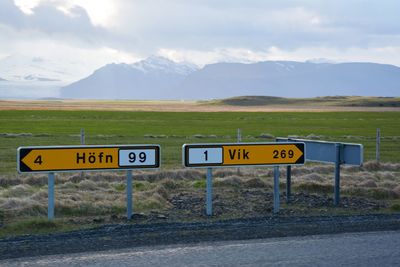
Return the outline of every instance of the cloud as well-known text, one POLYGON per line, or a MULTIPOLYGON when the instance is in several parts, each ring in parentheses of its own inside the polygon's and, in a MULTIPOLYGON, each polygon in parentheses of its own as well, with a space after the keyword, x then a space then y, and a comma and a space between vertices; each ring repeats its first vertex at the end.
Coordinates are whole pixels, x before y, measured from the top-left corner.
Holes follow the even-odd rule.
POLYGON ((59 70, 63 72, 62 79, 70 82, 84 77, 103 65, 112 62, 131 62, 141 59, 133 52, 127 53, 118 49, 113 48, 106 39, 112 40, 110 32, 102 27, 93 25, 85 9, 78 6, 69 7, 68 12, 60 10, 59 6, 46 2, 33 6, 31 11, 27 10, 23 11, 10 0, 1 0, 0 5, 0 61, 7 58, 15 60, 8 65, 15 68, 3 70, 0 76, 6 76, 12 79, 14 74, 24 76, 23 71, 31 71, 30 60, 36 58, 42 58, 43 62, 33 62, 43 68, 55 71, 59 70))
POLYGON ((400 43, 398 29, 400 25, 397 12, 400 8, 399 1, 248 1, 181 1, 177 0, 173 1, 147 0, 149 1, 117 1, 114 32, 127 42, 121 42, 121 49, 135 49, 145 54, 156 51, 161 48, 172 47, 176 49, 191 49, 207 51, 222 47, 245 47, 252 50, 259 50, 274 46, 290 50, 294 50, 300 47, 330 46, 342 49, 353 46, 362 47, 395 45, 400 43))
POLYGON ((64 12, 53 4, 46 2, 40 3, 32 8, 30 12, 24 12, 14 4, 13 0, 2 0, 0 3, 0 25, 12 28, 16 31, 26 34, 39 36, 41 35, 54 36, 57 38, 65 38, 66 42, 69 39, 95 42, 97 41, 101 42, 101 39, 108 34, 107 31, 100 27, 93 25, 85 9, 78 6, 74 6, 68 9, 68 13, 64 12))
POLYGON ((5 1, 0 1, 0 23, 4 25, 14 26, 12 27, 18 28, 22 27, 24 23, 24 15, 21 11, 21 10, 17 8, 12 0, 3 0, 5 1))
POLYGON ((257 3, 257 5, 246 4, 238 5, 234 0, 234 4, 226 2, 225 6, 214 2, 204 1, 143 1, 139 3, 135 1, 121 3, 120 8, 124 10, 118 18, 119 22, 116 29, 119 34, 132 37, 136 37, 137 45, 153 49, 160 46, 171 46, 183 48, 210 49, 223 46, 246 46, 250 48, 263 47, 273 45, 292 47, 317 39, 326 38, 331 32, 327 33, 322 30, 324 18, 319 14, 307 8, 294 6, 271 8, 266 4, 257 3))
POLYGON ((55 59, 76 61, 89 68, 96 66, 102 62, 141 59, 153 54, 163 55, 179 61, 191 61, 200 65, 220 61, 232 61, 249 62, 263 60, 306 60, 312 58, 326 58, 339 61, 360 60, 400 65, 398 54, 400 45, 400 20, 398 14, 400 7, 400 1, 394 0, 371 1, 349 1, 345 0, 331 1, 219 0, 173 0, 167 1, 155 0, 0 0, 0 57, 16 53, 55 59), (86 53, 91 55, 85 58, 86 53))
POLYGON ((11 0, 3 0, 0 21, 18 29, 28 29, 51 35, 63 35, 134 53, 153 54, 160 49, 167 48, 210 51, 216 48, 227 47, 247 48, 253 50, 261 50, 273 46, 289 50, 294 50, 300 47, 330 46, 343 49, 349 47, 370 47, 395 46, 400 43, 400 22, 397 12, 400 8, 400 1, 391 0, 377 1, 269 1, 253 0, 244 2, 236 0, 205 1, 175 0, 168 1, 156 0, 139 1, 117 0, 112 1, 106 0, 35 0, 33 5, 30 1, 18 0, 25 3, 25 13, 21 11, 22 3, 18 9, 11 0), (98 23, 92 23, 95 17, 98 23))
POLYGON ((157 54, 171 59, 178 62, 187 61, 193 61, 201 66, 218 62, 236 62, 247 63, 271 60, 276 61, 282 60, 295 61, 301 61, 314 60, 332 62, 372 62, 386 64, 391 64, 400 66, 400 59, 398 56, 400 53, 400 46, 390 46, 369 48, 355 47, 350 47, 345 49, 341 49, 333 47, 313 46, 300 47, 295 49, 289 50, 282 48, 272 46, 262 50, 252 50, 245 48, 216 48, 212 50, 203 51, 199 50, 178 50, 165 48, 158 50, 157 54))

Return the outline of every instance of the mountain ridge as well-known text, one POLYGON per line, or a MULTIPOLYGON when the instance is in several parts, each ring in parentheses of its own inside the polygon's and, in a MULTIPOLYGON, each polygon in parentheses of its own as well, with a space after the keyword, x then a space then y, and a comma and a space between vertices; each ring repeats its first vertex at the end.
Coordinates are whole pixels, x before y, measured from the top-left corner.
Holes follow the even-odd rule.
POLYGON ((268 95, 280 97, 314 97, 330 95, 390 96, 398 96, 400 91, 400 68, 392 65, 385 64, 356 62, 340 63, 332 63, 324 62, 320 63, 288 61, 265 61, 253 63, 217 63, 206 65, 201 69, 185 63, 177 63, 161 57, 151 57, 133 64, 108 64, 98 69, 87 77, 62 88, 60 97, 67 98, 121 99, 208 99, 232 97, 242 95, 268 95))
MULTIPOLYGON (((339 63, 335 64, 323 63, 318 64, 314 63, 286 61, 267 61, 251 64, 240 64, 218 63, 206 66, 202 69, 191 74, 180 87, 189 88, 194 92, 202 93, 190 96, 198 99, 205 95, 214 98, 223 98, 244 95, 265 95, 285 97, 313 97, 331 95, 389 96, 398 96, 400 91, 400 68, 391 65, 371 63, 339 63)), ((180 90, 184 99, 188 96, 185 91, 180 90)))

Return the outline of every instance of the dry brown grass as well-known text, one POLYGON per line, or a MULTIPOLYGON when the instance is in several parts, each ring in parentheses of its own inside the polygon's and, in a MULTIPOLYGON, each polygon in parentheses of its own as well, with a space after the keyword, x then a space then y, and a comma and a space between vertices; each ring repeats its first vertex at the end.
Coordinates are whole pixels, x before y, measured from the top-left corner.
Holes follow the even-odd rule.
POLYGON ((244 182, 244 180, 240 177, 236 175, 231 175, 233 176, 227 176, 222 178, 218 177, 214 179, 213 184, 216 187, 238 187, 243 186, 244 182))
MULTIPOLYGON (((61 174, 56 176, 55 196, 56 202, 56 216, 92 216, 101 215, 124 214, 126 203, 126 178, 124 174, 104 173, 85 173, 83 177, 79 174, 61 174)), ((181 193, 194 196, 199 194, 199 189, 203 197, 205 184, 205 170, 200 170, 180 169, 182 170, 150 171, 141 171, 136 173, 133 184, 134 188, 134 210, 138 212, 163 211, 167 213, 172 207, 171 199, 181 193)), ((368 162, 361 168, 354 168, 343 167, 341 175, 341 185, 342 195, 365 197, 377 200, 400 200, 400 164, 368 162)), ((0 210, 6 214, 7 220, 12 220, 21 216, 46 216, 47 210, 47 177, 43 175, 23 175, 19 177, 12 176, 8 177, 4 176, 0 177, 0 210)), ((271 193, 273 182, 272 168, 230 168, 228 169, 215 169, 213 173, 213 185, 222 194, 227 190, 237 189, 260 190, 271 193)), ((317 194, 333 194, 334 177, 332 165, 307 165, 292 168, 292 180, 294 192, 303 192, 317 194)), ((281 168, 281 188, 284 189, 285 181, 285 168, 281 168)))
POLYGON ((184 112, 190 111, 195 112, 291 112, 295 111, 310 112, 345 111, 399 111, 399 107, 358 107, 344 106, 310 105, 288 105, 283 104, 279 105, 245 106, 238 106, 215 104, 211 104, 203 102, 191 101, 115 101, 87 100, 57 100, 53 101, 49 100, 0 100, 0 110, 104 110, 127 111, 161 111, 184 112))

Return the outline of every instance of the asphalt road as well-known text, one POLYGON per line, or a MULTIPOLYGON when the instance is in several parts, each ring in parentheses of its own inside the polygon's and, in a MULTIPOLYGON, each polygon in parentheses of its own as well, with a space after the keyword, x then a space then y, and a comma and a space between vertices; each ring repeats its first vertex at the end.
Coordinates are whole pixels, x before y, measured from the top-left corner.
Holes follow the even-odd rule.
POLYGON ((179 245, 137 248, 83 253, 12 259, 0 261, 0 266, 135 266, 268 266, 400 266, 400 231, 387 231, 385 232, 350 233, 331 235, 323 235, 262 239, 247 241, 214 242, 191 245, 179 245))

